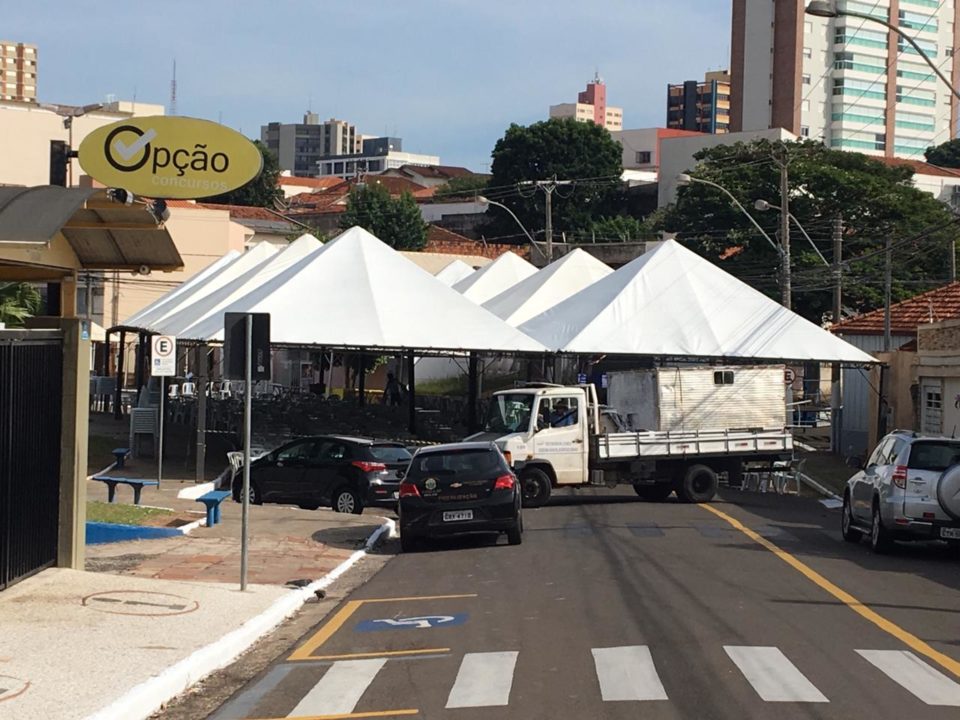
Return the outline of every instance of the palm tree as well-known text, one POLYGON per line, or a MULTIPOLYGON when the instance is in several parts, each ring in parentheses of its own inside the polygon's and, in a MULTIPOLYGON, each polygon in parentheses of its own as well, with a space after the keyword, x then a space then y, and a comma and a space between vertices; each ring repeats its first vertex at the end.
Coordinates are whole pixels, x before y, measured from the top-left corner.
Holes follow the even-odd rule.
POLYGON ((0 284, 0 323, 4 323, 9 327, 21 327, 25 319, 37 314, 40 310, 41 302, 41 296, 36 287, 28 283, 5 282, 0 284))

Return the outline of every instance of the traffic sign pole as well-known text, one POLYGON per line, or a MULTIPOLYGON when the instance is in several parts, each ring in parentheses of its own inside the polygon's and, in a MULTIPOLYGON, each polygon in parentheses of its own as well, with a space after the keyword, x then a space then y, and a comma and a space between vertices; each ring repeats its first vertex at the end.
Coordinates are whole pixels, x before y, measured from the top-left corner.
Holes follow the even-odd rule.
POLYGON ((159 419, 158 456, 158 474, 157 478, 158 488, 162 480, 162 473, 164 442, 165 390, 165 376, 176 375, 176 337, 159 335, 153 337, 151 343, 151 375, 160 379, 159 419))
POLYGON ((162 472, 164 443, 164 426, 165 406, 164 402, 165 398, 164 389, 165 391, 165 376, 160 376, 160 384, 159 422, 158 477, 158 490, 162 481, 162 472))

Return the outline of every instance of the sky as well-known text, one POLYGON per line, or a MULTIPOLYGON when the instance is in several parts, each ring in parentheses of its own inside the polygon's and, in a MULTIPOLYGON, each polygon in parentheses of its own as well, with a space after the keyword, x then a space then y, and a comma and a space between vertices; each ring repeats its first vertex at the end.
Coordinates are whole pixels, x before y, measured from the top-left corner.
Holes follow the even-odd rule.
POLYGON ((439 156, 444 165, 462 165, 478 172, 489 171, 490 153, 510 123, 527 125, 547 118, 550 104, 573 102, 598 70, 607 85, 607 104, 624 107, 624 128, 664 126, 667 84, 702 78, 705 71, 726 68, 729 62, 731 0, 276 0, 254 3, 247 0, 166 0, 148 3, 137 0, 0 0, 0 39, 38 45, 38 96, 41 102, 84 104, 103 101, 107 97, 168 105, 174 60, 177 68, 177 114, 216 120, 258 139, 261 125, 273 121, 299 123, 307 110, 353 123, 362 134, 401 136, 405 151, 439 156))

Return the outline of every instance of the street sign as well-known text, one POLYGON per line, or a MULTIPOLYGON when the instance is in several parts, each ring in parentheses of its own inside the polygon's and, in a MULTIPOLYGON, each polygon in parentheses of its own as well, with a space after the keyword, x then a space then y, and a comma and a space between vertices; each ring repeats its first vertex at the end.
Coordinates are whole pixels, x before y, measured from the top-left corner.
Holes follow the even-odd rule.
POLYGON ((86 173, 107 187, 124 189, 134 194, 151 198, 202 198, 221 194, 240 187, 260 174, 262 167, 262 155, 258 147, 240 133, 214 122, 176 116, 149 116, 128 118, 97 129, 86 136, 80 145, 78 153, 79 163, 86 173))
POLYGON ((784 376, 785 384, 790 385, 794 383, 796 376, 796 374, 794 370, 790 368, 786 368, 784 372, 784 376))
POLYGON ((588 379, 587 374, 583 373, 578 373, 577 380, 577 384, 586 384, 588 379))
POLYGON ((175 376, 176 372, 176 338, 172 336, 157 335, 152 337, 152 352, 151 375, 157 377, 175 376))
MULTIPOLYGON (((224 377, 233 380, 245 380, 245 325, 247 313, 229 313, 224 314, 224 377)), ((252 346, 252 381, 267 380, 271 379, 270 346, 270 313, 252 313, 253 319, 252 346)))

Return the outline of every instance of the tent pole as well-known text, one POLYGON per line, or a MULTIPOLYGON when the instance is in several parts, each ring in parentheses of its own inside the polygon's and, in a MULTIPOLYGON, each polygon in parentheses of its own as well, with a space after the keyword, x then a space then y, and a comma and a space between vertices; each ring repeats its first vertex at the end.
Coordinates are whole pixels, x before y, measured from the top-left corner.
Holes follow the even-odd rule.
POLYGON ((357 356, 358 388, 358 405, 362 407, 365 403, 365 369, 364 367, 365 355, 361 353, 357 356))
POLYGON ((409 423, 408 428, 410 433, 415 436, 417 432, 416 411, 415 365, 415 358, 412 350, 407 357, 408 392, 409 410, 409 423))
POLYGON ((120 330, 119 337, 117 368, 117 377, 114 402, 114 418, 118 420, 122 418, 122 395, 124 366, 125 346, 126 334, 125 330, 120 330))
POLYGON ((207 403, 206 391, 208 379, 208 351, 206 345, 199 345, 196 352, 196 375, 198 379, 195 390, 197 407, 196 458, 196 473, 195 478, 198 483, 203 482, 205 478, 206 425, 207 403))
POLYGON ((478 375, 478 358, 475 350, 469 353, 468 380, 467 429, 470 434, 477 432, 477 415, 479 390, 478 375))

